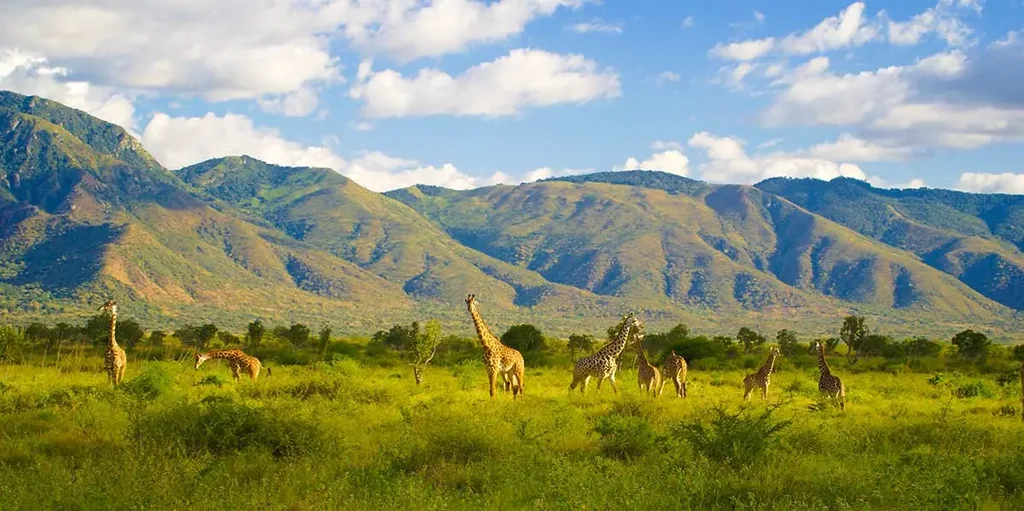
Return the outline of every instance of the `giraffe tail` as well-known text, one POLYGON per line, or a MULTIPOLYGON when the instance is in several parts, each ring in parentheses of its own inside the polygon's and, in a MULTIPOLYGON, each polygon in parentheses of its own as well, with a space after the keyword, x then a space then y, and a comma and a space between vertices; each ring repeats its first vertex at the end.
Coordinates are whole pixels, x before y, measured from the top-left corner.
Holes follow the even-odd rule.
POLYGON ((264 366, 266 370, 266 376, 269 377, 272 373, 272 371, 270 367, 268 366, 264 366))

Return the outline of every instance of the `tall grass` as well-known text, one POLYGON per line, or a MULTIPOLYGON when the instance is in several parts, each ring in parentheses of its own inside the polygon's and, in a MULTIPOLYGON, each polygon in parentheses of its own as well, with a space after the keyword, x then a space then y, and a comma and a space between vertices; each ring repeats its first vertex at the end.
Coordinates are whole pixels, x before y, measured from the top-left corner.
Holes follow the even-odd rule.
POLYGON ((187 360, 131 363, 124 385, 112 390, 93 358, 81 359, 74 368, 0 364, 0 509, 616 509, 1024 509, 1024 427, 1020 419, 1019 381, 1000 381, 999 375, 840 372, 849 390, 846 411, 818 397, 814 368, 783 365, 773 379, 768 403, 742 403, 742 369, 689 372, 689 399, 647 399, 631 384, 634 369, 622 369, 619 395, 607 388, 568 395, 569 366, 536 367, 527 372, 531 392, 518 402, 501 393, 492 401, 486 394, 486 376, 478 359, 430 369, 422 386, 416 386, 408 369, 364 362, 341 355, 317 366, 277 365, 271 377, 234 382, 226 365, 211 364, 195 371, 187 360))

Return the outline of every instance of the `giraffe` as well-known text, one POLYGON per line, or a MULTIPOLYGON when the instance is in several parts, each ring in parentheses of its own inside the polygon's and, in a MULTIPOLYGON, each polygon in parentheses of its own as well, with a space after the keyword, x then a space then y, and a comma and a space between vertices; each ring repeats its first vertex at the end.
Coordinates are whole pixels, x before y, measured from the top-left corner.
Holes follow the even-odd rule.
POLYGON ((819 370, 820 374, 818 387, 820 392, 827 395, 830 399, 838 397, 841 409, 845 409, 845 397, 846 389, 839 377, 832 375, 829 367, 825 359, 825 352, 824 347, 820 341, 815 341, 814 348, 817 352, 819 370))
POLYGON ((641 325, 639 320, 633 313, 629 313, 624 319, 623 324, 615 338, 610 342, 591 355, 578 359, 574 367, 572 383, 569 388, 570 392, 580 385, 581 393, 584 393, 591 377, 596 377, 598 390, 605 377, 609 379, 614 393, 618 393, 615 378, 615 373, 618 367, 616 360, 625 347, 632 332, 639 332, 641 325))
POLYGON ((745 389, 744 396, 744 400, 749 401, 750 395, 756 387, 761 389, 762 400, 767 400, 767 394, 771 373, 774 367, 775 360, 781 354, 776 346, 772 346, 769 351, 768 357, 756 373, 747 375, 743 380, 745 389))
MULTIPOLYGON (((196 353, 195 358, 195 369, 198 369, 203 362, 210 359, 227 359, 235 381, 238 381, 240 377, 239 369, 244 369, 254 383, 256 382, 262 366, 260 361, 256 357, 245 354, 241 349, 220 349, 206 352, 207 353, 196 353)), ((267 375, 271 375, 271 370, 267 366, 267 375)))
POLYGON ((687 364, 684 358, 678 355, 672 350, 663 363, 662 378, 658 393, 660 395, 667 379, 671 379, 675 387, 677 397, 687 398, 687 386, 686 382, 687 370, 687 364))
POLYGON ((109 300, 98 309, 99 312, 109 312, 110 317, 109 334, 109 342, 105 357, 105 369, 112 384, 116 387, 123 379, 125 372, 127 359, 125 350, 118 345, 115 337, 117 310, 117 305, 115 300, 109 300))
POLYGON ((479 314, 477 301, 474 294, 469 294, 466 299, 467 308, 471 316, 476 331, 484 351, 484 362, 489 380, 489 389, 491 398, 495 398, 496 386, 496 380, 499 374, 502 376, 504 390, 512 390, 513 400, 517 395, 521 397, 524 392, 524 382, 523 378, 525 369, 524 359, 519 351, 501 343, 499 339, 493 335, 479 314))
POLYGON ((659 382, 661 382, 661 375, 657 367, 650 363, 642 344, 644 336, 642 332, 638 332, 636 342, 639 360, 638 365, 638 382, 641 392, 657 398, 660 394, 659 382))

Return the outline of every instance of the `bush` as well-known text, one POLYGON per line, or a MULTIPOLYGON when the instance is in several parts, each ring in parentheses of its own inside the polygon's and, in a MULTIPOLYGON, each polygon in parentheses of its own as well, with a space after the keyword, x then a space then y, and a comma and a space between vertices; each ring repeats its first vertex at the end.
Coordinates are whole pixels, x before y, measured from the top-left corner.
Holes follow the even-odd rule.
POLYGON ((715 408, 715 415, 710 421, 694 420, 679 424, 674 430, 674 434, 692 444, 695 449, 713 461, 727 464, 735 468, 751 465, 760 459, 778 439, 779 433, 791 424, 791 420, 777 421, 771 417, 777 406, 772 406, 755 416, 749 415, 746 408, 735 414, 731 414, 720 408, 715 408))
POLYGON ((594 430, 601 436, 600 445, 602 454, 607 457, 629 461, 642 456, 654 450, 658 442, 658 437, 649 421, 642 417, 613 413, 599 419, 594 430))
POLYGON ((144 372, 137 377, 130 380, 121 386, 121 389, 130 394, 146 400, 153 400, 170 392, 172 383, 170 376, 160 368, 150 365, 144 372))
POLYGON ((227 400, 219 399, 197 404, 191 403, 178 405, 154 414, 144 416, 132 424, 133 438, 147 448, 179 449, 190 455, 204 454, 222 455, 251 449, 269 452, 275 457, 298 456, 317 450, 322 444, 320 433, 313 424, 290 416, 234 403, 227 400))
POLYGON ((984 381, 976 380, 958 386, 953 392, 956 397, 963 399, 979 397, 991 398, 995 398, 995 393, 988 387, 984 381))

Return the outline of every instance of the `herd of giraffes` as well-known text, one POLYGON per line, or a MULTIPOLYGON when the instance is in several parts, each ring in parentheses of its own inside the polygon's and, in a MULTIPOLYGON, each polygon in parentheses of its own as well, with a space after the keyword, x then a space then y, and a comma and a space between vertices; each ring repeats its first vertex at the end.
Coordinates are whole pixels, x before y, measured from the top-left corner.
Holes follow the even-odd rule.
MULTIPOLYGON (((635 345, 638 357, 638 384, 641 392, 652 397, 660 397, 667 380, 673 381, 677 398, 687 398, 687 362, 672 350, 665 359, 661 369, 651 364, 643 347, 644 330, 642 322, 632 312, 623 317, 622 325, 613 339, 594 353, 580 358, 575 363, 569 393, 579 387, 584 394, 591 378, 596 378, 598 390, 607 378, 614 392, 618 392, 615 376, 618 366, 618 358, 630 342, 635 345)), ((503 344, 490 330, 480 315, 475 295, 471 294, 466 297, 467 307, 484 352, 484 364, 488 375, 490 397, 495 398, 498 375, 502 377, 502 390, 513 394, 513 399, 523 396, 525 364, 522 354, 517 350, 503 344)), ((262 367, 260 360, 237 349, 221 349, 195 354, 195 370, 208 359, 226 359, 236 382, 243 370, 255 383, 262 367)), ((123 379, 127 362, 126 351, 117 344, 115 335, 117 312, 116 301, 110 300, 98 309, 110 314, 109 343, 105 358, 105 369, 115 388, 123 379)), ((825 348, 820 341, 815 341, 813 348, 817 355, 819 371, 818 389, 830 399, 837 399, 841 408, 845 409, 846 389, 840 378, 832 373, 826 361, 825 348)), ((771 376, 776 360, 781 354, 777 347, 772 346, 766 359, 757 371, 744 377, 744 400, 748 401, 754 390, 759 388, 762 400, 766 400, 771 376)), ((1024 363, 1020 369, 1022 393, 1022 421, 1024 421, 1024 363)), ((267 375, 272 373, 267 366, 267 375)))

